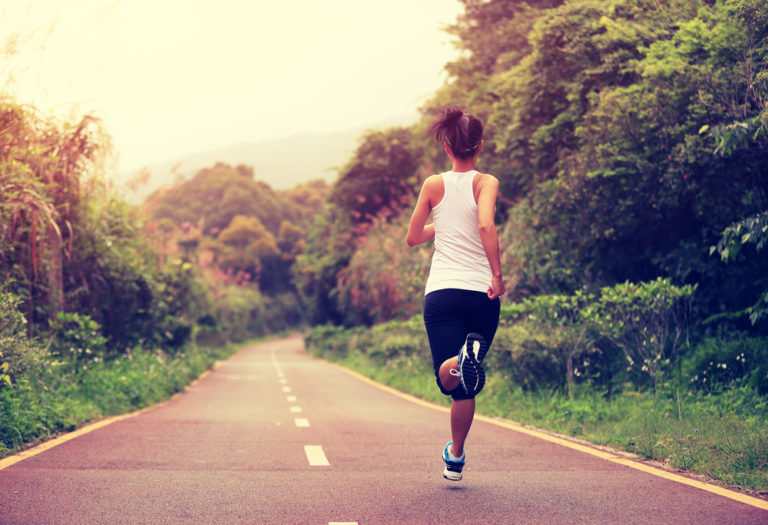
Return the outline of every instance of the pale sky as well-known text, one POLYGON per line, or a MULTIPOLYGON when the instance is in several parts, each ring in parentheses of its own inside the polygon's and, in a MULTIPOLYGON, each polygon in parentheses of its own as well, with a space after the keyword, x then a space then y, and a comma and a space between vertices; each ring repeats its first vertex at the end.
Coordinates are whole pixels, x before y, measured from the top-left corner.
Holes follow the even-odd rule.
POLYGON ((121 171, 239 142, 281 137, 303 132, 340 131, 412 113, 445 82, 444 64, 457 56, 452 37, 441 28, 454 22, 463 8, 458 0, 223 0, 209 1, 187 0, 12 0, 0 10, 0 48, 15 34, 33 38, 22 38, 9 64, 0 64, 0 73, 10 80, 0 87, 21 102, 58 116, 79 116, 90 112, 102 118, 115 146, 121 171))

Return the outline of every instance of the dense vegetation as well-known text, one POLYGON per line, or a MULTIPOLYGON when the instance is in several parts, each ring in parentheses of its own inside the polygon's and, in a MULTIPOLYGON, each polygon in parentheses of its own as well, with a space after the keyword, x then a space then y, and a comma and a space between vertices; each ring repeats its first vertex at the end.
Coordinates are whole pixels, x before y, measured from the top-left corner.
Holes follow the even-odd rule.
POLYGON ((606 416, 606 404, 647 410, 650 405, 662 407, 658 418, 678 416, 674 436, 664 437, 663 425, 654 424, 640 446, 633 435, 598 439, 688 468, 695 468, 728 481, 765 489, 768 466, 768 429, 761 425, 768 396, 768 261, 763 250, 768 238, 768 111, 768 6, 759 0, 609 1, 587 0, 524 2, 466 0, 464 13, 450 29, 463 53, 447 67, 449 80, 423 109, 423 119, 412 127, 377 133, 377 147, 362 147, 331 191, 332 195, 308 233, 306 248, 295 263, 296 283, 313 321, 347 328, 318 327, 309 334, 312 351, 351 364, 405 388, 424 394, 426 341, 419 333, 422 291, 429 265, 430 248, 406 249, 403 240, 411 202, 424 176, 448 167, 440 147, 430 144, 424 132, 438 109, 448 104, 462 103, 487 123, 485 145, 478 167, 500 178, 502 196, 497 210, 505 270, 510 292, 490 361, 489 410, 526 421, 584 435, 623 431, 598 426, 601 420, 627 420, 627 414, 606 416), (741 452, 722 453, 730 444, 703 437, 697 425, 711 426, 716 431, 750 421, 741 452), (383 213, 365 213, 369 198, 354 191, 388 181, 381 198, 396 204, 383 213), (733 466, 691 460, 692 455, 717 456, 719 450, 733 466), (708 417, 687 423, 685 406, 708 417), (742 423, 725 418, 731 406, 742 423), (557 403, 579 407, 578 413, 558 408, 557 403), (555 399, 546 409, 535 399, 555 399), (387 370, 412 371, 404 378, 387 370), (498 403, 504 395, 517 404, 498 403), (597 421, 597 431, 582 430, 597 421), (359 185, 346 183, 353 173, 359 185))
MULTIPOLYGON (((463 103, 487 122, 486 144, 479 167, 500 177, 502 197, 499 212, 508 278, 515 282, 514 298, 592 290, 626 281, 641 282, 667 276, 677 285, 697 285, 695 308, 697 321, 707 321, 707 329, 765 330, 765 326, 751 325, 749 315, 768 286, 768 261, 757 249, 768 201, 765 119, 766 81, 766 15, 764 3, 750 0, 657 2, 623 1, 520 2, 466 1, 466 12, 451 29, 464 53, 447 68, 452 77, 423 109, 424 119, 409 130, 385 130, 363 144, 337 182, 319 220, 309 232, 307 249, 297 260, 297 285, 315 293, 307 305, 325 313, 326 320, 341 321, 349 314, 372 321, 386 320, 368 308, 351 314, 343 300, 352 273, 370 275, 355 291, 374 290, 390 271, 379 272, 369 267, 353 273, 355 256, 364 260, 370 250, 355 250, 364 239, 379 247, 384 237, 401 237, 406 218, 392 213, 367 219, 375 210, 361 188, 377 188, 377 196, 389 202, 409 202, 424 176, 447 166, 441 147, 429 146, 424 131, 438 108, 450 103, 463 103), (724 252, 723 232, 731 226, 733 246, 724 252)), ((410 267, 397 277, 409 276, 415 295, 423 279, 411 279, 410 267)), ((397 255, 422 268, 415 255, 397 255)))
POLYGON ((768 485, 768 431, 763 424, 768 396, 768 259, 764 250, 768 234, 768 7, 763 0, 529 0, 463 0, 465 11, 449 29, 462 53, 447 67, 448 81, 422 109, 422 118, 412 126, 367 132, 331 187, 317 180, 280 192, 256 180, 251 167, 218 164, 151 196, 141 209, 124 203, 107 185, 102 159, 109 147, 97 121, 88 116, 75 124, 54 122, 7 99, 0 101, 0 428, 7 449, 32 438, 21 437, 20 399, 55 382, 91 384, 94 369, 117 370, 129 359, 184 359, 213 346, 309 322, 311 349, 418 392, 430 372, 420 315, 431 247, 406 248, 404 236, 415 194, 426 175, 448 168, 442 149, 425 135, 432 118, 445 104, 463 104, 486 123, 485 146, 478 166, 502 181, 497 212, 508 290, 500 329, 489 359, 488 406, 497 413, 620 446, 743 485, 763 489, 768 485), (729 465, 694 458, 716 456, 724 445, 697 433, 701 428, 745 432, 744 447, 728 449, 729 465), (598 423, 623 420, 651 427, 645 434, 598 423), (726 419, 729 406, 739 421, 726 419))
POLYGON ((0 456, 32 441, 92 419, 153 403, 180 389, 215 361, 233 350, 227 344, 296 327, 303 319, 291 282, 290 263, 302 249, 305 226, 328 192, 325 183, 310 183, 279 194, 253 180, 252 169, 219 164, 165 193, 155 195, 143 208, 126 204, 110 186, 104 162, 110 147, 98 121, 88 115, 75 124, 57 121, 5 97, 0 103, 0 456))

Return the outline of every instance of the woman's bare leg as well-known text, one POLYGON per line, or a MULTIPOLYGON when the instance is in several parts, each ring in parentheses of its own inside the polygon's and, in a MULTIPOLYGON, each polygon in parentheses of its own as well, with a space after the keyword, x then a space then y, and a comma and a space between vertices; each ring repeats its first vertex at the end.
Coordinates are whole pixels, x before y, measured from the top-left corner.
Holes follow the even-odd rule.
MULTIPOLYGON (((467 399, 465 400, 454 400, 451 407, 451 430, 453 443, 451 453, 455 457, 460 458, 463 454, 464 444, 472 423, 475 409, 475 399, 467 399)), ((439 376, 441 383, 446 391, 450 391, 460 387, 460 380, 458 376, 458 357, 453 357, 443 362, 439 370, 439 376)))
POLYGON ((451 453, 454 457, 459 458, 464 454, 464 444, 470 429, 473 419, 475 408, 475 399, 467 399, 465 400, 453 400, 451 407, 451 423, 452 439, 453 443, 451 453))
POLYGON ((439 370, 439 376, 440 382, 447 393, 452 391, 460 386, 460 379, 458 373, 458 357, 453 357, 443 362, 439 370))

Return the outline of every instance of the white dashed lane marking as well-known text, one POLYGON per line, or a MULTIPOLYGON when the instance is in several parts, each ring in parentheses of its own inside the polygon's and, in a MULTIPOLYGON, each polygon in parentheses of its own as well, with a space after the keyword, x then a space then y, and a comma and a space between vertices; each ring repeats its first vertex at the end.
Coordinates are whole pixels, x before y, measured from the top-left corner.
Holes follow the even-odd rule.
POLYGON ((321 446, 315 445, 306 445, 304 448, 310 466, 329 466, 330 464, 321 446))
POLYGON ((309 420, 305 418, 295 418, 295 425, 298 427, 309 427, 310 425, 309 420))
POLYGON ((290 410, 292 413, 298 413, 302 412, 302 408, 298 406, 292 406, 291 405, 290 410))
POLYGON ((289 402, 296 402, 297 400, 296 396, 292 395, 288 396, 287 396, 286 400, 289 402))
POLYGON ((286 393, 291 392, 291 388, 287 386, 283 386, 282 389, 282 391, 286 393))

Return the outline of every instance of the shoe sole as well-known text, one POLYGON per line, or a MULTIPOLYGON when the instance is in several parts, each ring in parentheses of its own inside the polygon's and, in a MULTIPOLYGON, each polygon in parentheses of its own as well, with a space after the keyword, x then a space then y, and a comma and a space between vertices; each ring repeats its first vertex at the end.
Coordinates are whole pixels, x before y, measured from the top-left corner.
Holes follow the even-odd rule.
POLYGON ((451 471, 450 471, 446 468, 443 473, 443 478, 452 481, 460 481, 462 478, 462 473, 458 473, 451 471))
MULTIPOLYGON (((444 449, 441 455, 441 459, 446 463, 446 466, 443 473, 443 477, 448 480, 453 481, 459 481, 462 479, 463 475, 461 471, 449 470, 448 466, 448 462, 446 460, 446 452, 447 448, 450 444, 450 441, 444 449)), ((463 470, 463 464, 462 467, 463 470)))
POLYGON ((480 363, 486 355, 488 348, 486 341, 480 334, 474 333, 469 333, 467 337, 459 357, 459 361, 458 365, 460 381, 463 389, 468 395, 475 396, 483 389, 485 381, 485 373, 483 368, 480 363), (463 348, 468 348, 465 352, 463 348))
POLYGON ((483 360, 488 350, 488 346, 486 341, 482 335, 477 333, 469 333, 464 344, 468 347, 474 347, 477 342, 477 349, 473 353, 468 352, 469 356, 474 358, 477 364, 480 364, 483 360))

